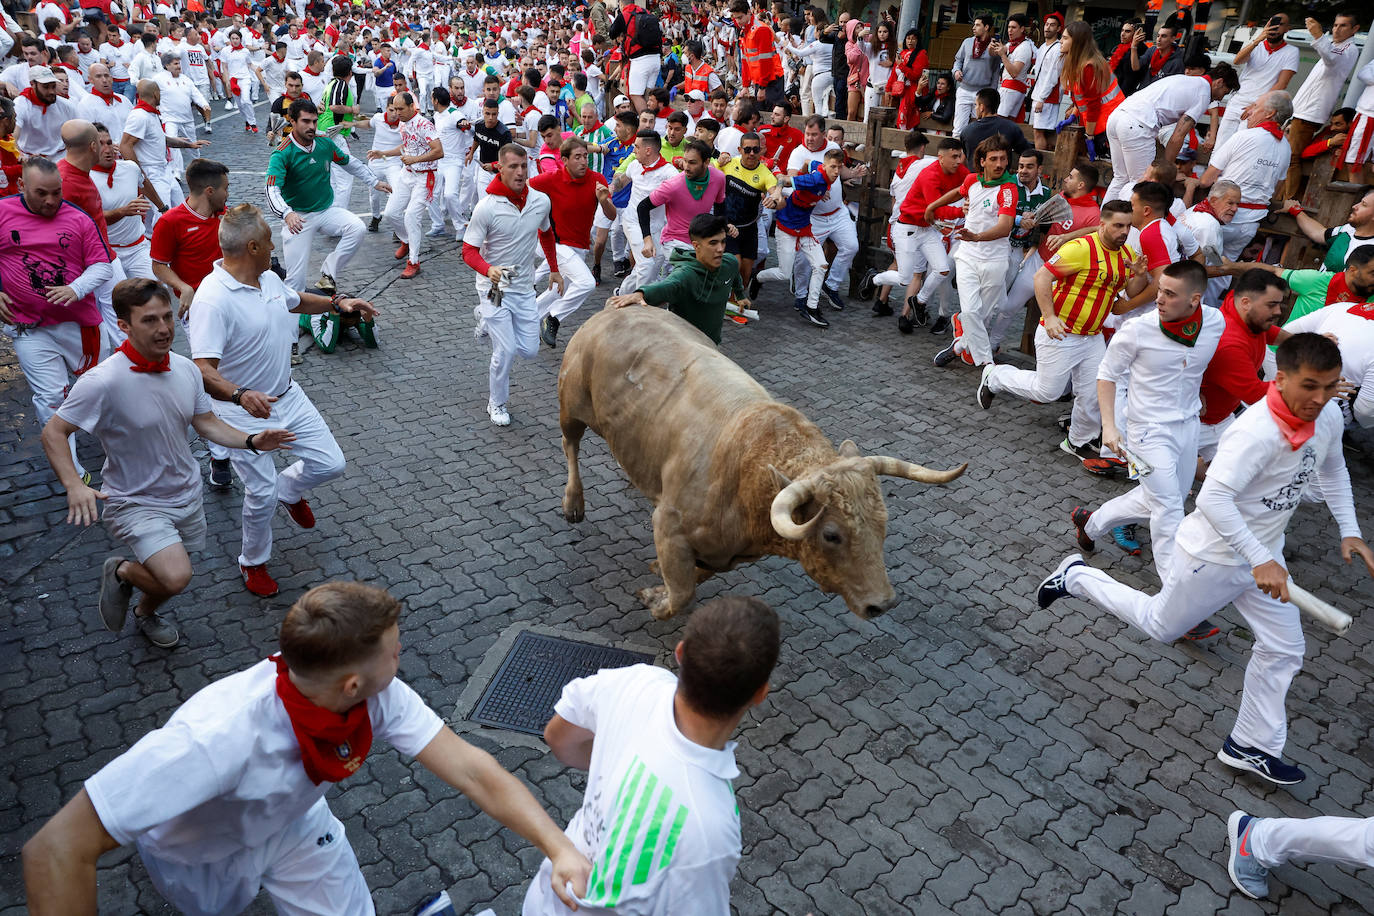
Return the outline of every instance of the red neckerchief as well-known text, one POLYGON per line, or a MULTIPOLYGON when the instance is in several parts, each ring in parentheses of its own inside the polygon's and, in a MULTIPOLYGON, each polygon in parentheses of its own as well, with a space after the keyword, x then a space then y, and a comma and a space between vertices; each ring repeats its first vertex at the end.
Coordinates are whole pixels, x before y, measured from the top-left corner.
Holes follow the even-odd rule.
POLYGON ((152 113, 160 118, 160 113, 159 109, 140 99, 133 108, 136 110, 143 110, 152 113))
POLYGON ((116 166, 113 164, 108 168, 104 168, 94 164, 91 168, 91 171, 100 172, 107 175, 107 186, 111 188, 113 187, 113 181, 116 166))
POLYGON ((424 50, 429 50, 429 44, 423 42, 418 44, 417 48, 424 50))
POLYGON ((313 76, 318 76, 322 75, 323 70, 317 71, 311 69, 307 65, 306 72, 313 76))
POLYGON ((1283 133, 1281 127, 1273 120, 1260 123, 1257 127, 1267 131, 1277 140, 1283 141, 1283 133))
POLYGON ((538 111, 537 106, 531 105, 519 113, 519 117, 523 119, 528 116, 531 112, 538 111))
POLYGON ((50 33, 45 35, 42 37, 46 40, 50 39, 54 40, 58 40, 60 42, 62 36, 50 33))
POLYGON ((988 38, 981 41, 975 37, 973 38, 972 55, 972 59, 979 59, 985 54, 991 42, 991 35, 988 38))
POLYGON ((365 700, 342 714, 322 708, 305 697, 290 679, 287 665, 279 654, 270 657, 277 667, 276 692, 288 716, 301 752, 302 763, 308 777, 317 785, 323 781, 338 782, 357 771, 369 751, 372 741, 372 725, 365 700))
POLYGON ((506 197, 515 205, 518 210, 523 210, 528 198, 528 185, 519 195, 503 183, 498 175, 490 183, 487 188, 487 194, 506 197))
POLYGON ((141 373, 158 373, 170 371, 170 354, 165 354, 161 359, 156 361, 150 360, 137 351, 130 340, 126 338, 116 351, 125 355, 131 363, 131 371, 141 373))
POLYGON ((1286 40, 1280 39, 1276 44, 1271 44, 1269 40, 1265 39, 1263 43, 1268 53, 1272 55, 1282 49, 1286 44, 1286 40))
POLYGON ((1165 337, 1191 348, 1195 345, 1203 325, 1202 318, 1202 307, 1200 303, 1192 314, 1175 321, 1166 321, 1160 318, 1159 322, 1161 330, 1165 337))
POLYGON ((117 39, 111 39, 106 42, 113 47, 118 48, 123 46, 124 42, 121 37, 117 39))
POLYGON ((1130 51, 1133 43, 1131 42, 1121 42, 1113 52, 1109 61, 1109 70, 1114 73, 1119 64, 1130 51))
POLYGON ((1348 310, 1350 314, 1369 320, 1374 320, 1374 304, 1367 302, 1362 302, 1356 303, 1348 310))
POLYGON ((1295 451, 1315 434, 1315 421, 1304 422, 1294 415, 1282 398, 1276 383, 1271 382, 1265 398, 1265 402, 1281 434, 1295 451))
POLYGON ((643 167, 643 172, 646 173, 656 170, 668 164, 668 162, 660 155, 657 161, 652 165, 643 167))
POLYGON ((1194 211, 1211 215, 1220 222, 1219 218, 1210 203, 1210 199, 1204 199, 1192 208, 1194 211))
POLYGON ((279 63, 284 63, 285 59, 285 55, 279 56, 275 51, 271 57, 279 63))
POLYGON ((45 114, 48 105, 40 101, 34 92, 32 86, 26 88, 21 92, 21 96, 27 99, 35 106, 39 108, 41 112, 45 114))
POLYGON ((1173 55, 1175 48, 1171 46, 1168 53, 1161 55, 1157 46, 1154 50, 1149 67, 1149 73, 1151 78, 1158 77, 1159 73, 1163 66, 1173 55))
POLYGON ((1014 53, 1018 46, 1025 41, 1024 37, 1014 41, 1010 41, 1007 46, 1007 53, 1009 56, 1014 53))

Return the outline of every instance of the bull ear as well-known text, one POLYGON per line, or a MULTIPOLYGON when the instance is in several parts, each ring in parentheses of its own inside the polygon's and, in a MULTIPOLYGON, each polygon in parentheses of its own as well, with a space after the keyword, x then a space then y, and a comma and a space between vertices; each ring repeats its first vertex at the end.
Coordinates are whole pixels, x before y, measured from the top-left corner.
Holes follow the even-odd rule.
POLYGON ((780 492, 791 484, 791 480, 774 466, 770 464, 768 468, 772 475, 775 484, 780 492))
POLYGON ((856 444, 850 439, 846 439, 840 445, 838 451, 840 457, 845 458, 853 458, 860 457, 861 453, 856 444))

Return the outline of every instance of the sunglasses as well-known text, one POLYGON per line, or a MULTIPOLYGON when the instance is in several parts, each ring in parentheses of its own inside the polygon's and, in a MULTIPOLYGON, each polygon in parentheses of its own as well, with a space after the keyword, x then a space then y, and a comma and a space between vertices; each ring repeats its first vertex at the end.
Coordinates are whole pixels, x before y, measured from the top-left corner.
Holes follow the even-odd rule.
POLYGON ((740 152, 744 154, 761 152, 761 147, 757 146, 740 146, 740 152))

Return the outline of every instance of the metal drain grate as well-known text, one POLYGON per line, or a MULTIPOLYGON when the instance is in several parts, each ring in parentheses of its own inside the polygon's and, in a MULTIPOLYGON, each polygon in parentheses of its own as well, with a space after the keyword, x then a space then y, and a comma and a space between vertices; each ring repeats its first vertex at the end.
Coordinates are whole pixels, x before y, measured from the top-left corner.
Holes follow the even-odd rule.
POLYGON ((653 663, 654 655, 522 631, 517 636, 496 674, 481 695, 468 719, 478 724, 541 736, 564 686, 572 680, 592 674, 601 669, 653 663))

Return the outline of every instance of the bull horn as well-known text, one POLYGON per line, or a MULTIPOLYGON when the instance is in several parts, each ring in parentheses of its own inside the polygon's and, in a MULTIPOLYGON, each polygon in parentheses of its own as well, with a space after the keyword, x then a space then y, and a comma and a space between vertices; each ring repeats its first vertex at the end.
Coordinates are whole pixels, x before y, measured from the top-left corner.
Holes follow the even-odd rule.
MULTIPOLYGON (((793 512, 812 497, 814 490, 814 483, 804 478, 799 480, 788 482, 776 495, 771 505, 770 514, 771 524, 779 536, 789 540, 801 540, 806 538, 820 517, 819 512, 810 520, 801 524, 795 523, 792 518, 793 512)), ((786 478, 774 469, 775 476, 786 481, 786 478)))
POLYGON ((869 456, 868 459, 876 475, 900 477, 930 484, 942 484, 950 482, 960 476, 967 468, 967 462, 954 469, 942 471, 929 468, 918 464, 887 456, 869 456))

